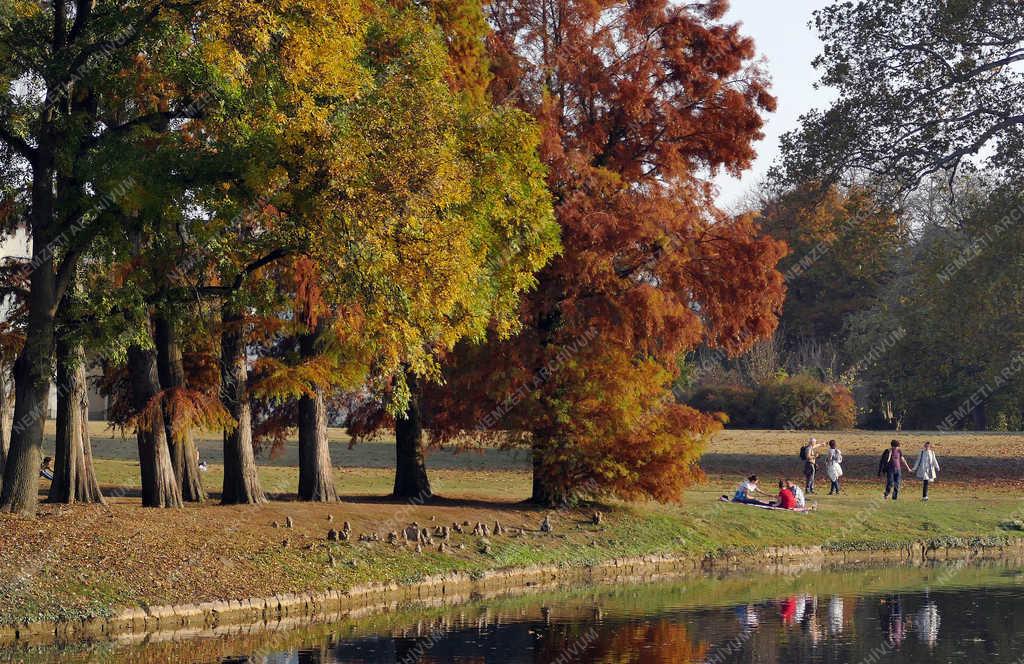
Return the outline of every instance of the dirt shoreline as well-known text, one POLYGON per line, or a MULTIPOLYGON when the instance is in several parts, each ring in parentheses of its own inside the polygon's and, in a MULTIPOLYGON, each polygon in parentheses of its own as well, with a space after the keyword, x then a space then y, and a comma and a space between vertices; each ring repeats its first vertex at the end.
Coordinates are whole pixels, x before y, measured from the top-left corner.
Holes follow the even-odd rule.
POLYGON ((986 561, 1024 556, 1024 540, 1010 540, 995 544, 979 539, 975 542, 916 541, 896 547, 854 550, 816 546, 773 547, 750 551, 727 551, 708 556, 672 555, 613 559, 593 565, 569 566, 552 565, 502 569, 473 575, 462 573, 432 576, 410 584, 370 583, 343 590, 285 594, 249 599, 118 609, 109 617, 63 622, 40 621, 0 627, 0 648, 30 645, 64 645, 85 641, 108 641, 128 645, 139 642, 172 641, 250 633, 285 631, 312 624, 325 624, 341 618, 356 618, 411 605, 425 606, 454 605, 477 599, 554 589, 575 582, 596 584, 645 582, 727 570, 759 570, 777 573, 817 569, 830 565, 852 565, 883 562, 918 563, 949 560, 986 561))

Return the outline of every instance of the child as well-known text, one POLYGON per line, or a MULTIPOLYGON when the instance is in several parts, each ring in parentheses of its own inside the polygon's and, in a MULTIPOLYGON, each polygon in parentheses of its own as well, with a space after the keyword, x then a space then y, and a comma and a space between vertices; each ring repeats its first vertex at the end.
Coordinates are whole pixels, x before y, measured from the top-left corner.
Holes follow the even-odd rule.
POLYGON ((833 439, 828 442, 829 449, 825 467, 826 473, 831 483, 829 495, 840 494, 840 488, 839 478, 844 474, 841 465, 843 461, 843 457, 841 452, 837 447, 837 442, 833 439))
POLYGON ((930 440, 924 443, 924 448, 920 453, 914 468, 917 478, 923 480, 922 500, 927 502, 928 498, 929 483, 935 481, 940 468, 935 455, 931 448, 930 440))

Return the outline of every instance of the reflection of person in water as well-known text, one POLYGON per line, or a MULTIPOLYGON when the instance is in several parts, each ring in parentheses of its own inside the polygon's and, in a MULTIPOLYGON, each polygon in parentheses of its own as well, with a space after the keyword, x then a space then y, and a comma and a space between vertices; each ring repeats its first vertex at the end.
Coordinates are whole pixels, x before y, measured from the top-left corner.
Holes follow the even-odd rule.
POLYGON ((838 596, 833 596, 830 600, 828 610, 828 615, 829 633, 832 635, 838 635, 842 634, 844 626, 844 602, 842 597, 838 596))
POLYGON ((822 635, 822 631, 817 619, 817 597, 810 595, 803 595, 803 605, 801 625, 808 636, 811 643, 815 646, 821 639, 822 635))
POLYGON ((797 609, 798 599, 795 595, 791 597, 781 600, 779 605, 780 615, 784 624, 788 626, 793 624, 795 621, 797 609))
POLYGON ((900 596, 892 596, 883 600, 883 619, 882 624, 886 630, 889 644, 894 648, 900 647, 906 636, 905 622, 902 607, 902 602, 900 596))
POLYGON ((744 632, 755 630, 759 627, 760 621, 757 608, 753 605, 736 606, 734 610, 738 620, 744 632))
POLYGON ((929 601, 917 611, 914 617, 914 624, 920 640, 927 644, 930 649, 935 647, 937 643, 939 634, 940 616, 938 607, 934 602, 929 601))

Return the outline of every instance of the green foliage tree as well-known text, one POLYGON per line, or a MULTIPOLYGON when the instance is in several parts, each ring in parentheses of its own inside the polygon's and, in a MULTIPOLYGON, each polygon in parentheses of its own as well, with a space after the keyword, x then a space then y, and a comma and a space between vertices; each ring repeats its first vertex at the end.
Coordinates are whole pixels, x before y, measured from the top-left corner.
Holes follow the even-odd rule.
POLYGON ((829 108, 810 112, 802 118, 801 128, 784 136, 781 145, 786 158, 781 174, 791 183, 819 179, 832 182, 854 169, 883 175, 902 189, 916 187, 932 174, 954 171, 983 153, 997 169, 1019 164, 1024 130, 1024 73, 1018 65, 1024 58, 1024 17, 1016 0, 861 0, 835 3, 815 13, 814 22, 825 48, 813 63, 822 74, 821 83, 836 89, 839 95, 829 108))
POLYGON ((1019 357, 1024 337, 1024 296, 1020 256, 1024 245, 1024 203, 1017 180, 1003 182, 978 179, 959 185, 956 199, 940 198, 943 204, 920 216, 914 240, 899 255, 896 281, 875 304, 854 317, 849 343, 852 354, 865 354, 873 342, 895 329, 905 330, 905 334, 883 360, 866 368, 863 378, 870 396, 871 424, 882 426, 965 428, 985 429, 994 426, 1020 428, 1023 381, 1019 357))

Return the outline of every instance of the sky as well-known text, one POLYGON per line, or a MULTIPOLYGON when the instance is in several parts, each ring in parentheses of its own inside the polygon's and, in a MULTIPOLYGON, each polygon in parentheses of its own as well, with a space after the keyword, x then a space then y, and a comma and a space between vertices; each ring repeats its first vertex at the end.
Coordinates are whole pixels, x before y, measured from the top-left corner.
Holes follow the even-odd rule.
POLYGON ((720 190, 718 203, 728 209, 738 203, 748 191, 756 187, 778 155, 778 140, 782 133, 797 127, 799 116, 812 108, 826 106, 833 97, 828 90, 815 90, 813 85, 819 76, 810 63, 820 50, 820 43, 814 30, 808 27, 813 11, 831 4, 831 0, 731 0, 731 6, 725 20, 730 23, 742 23, 741 33, 753 37, 760 56, 766 60, 763 66, 773 80, 772 91, 778 101, 777 111, 766 118, 765 139, 756 145, 758 157, 753 167, 739 179, 724 174, 716 180, 720 190))

